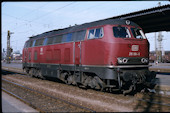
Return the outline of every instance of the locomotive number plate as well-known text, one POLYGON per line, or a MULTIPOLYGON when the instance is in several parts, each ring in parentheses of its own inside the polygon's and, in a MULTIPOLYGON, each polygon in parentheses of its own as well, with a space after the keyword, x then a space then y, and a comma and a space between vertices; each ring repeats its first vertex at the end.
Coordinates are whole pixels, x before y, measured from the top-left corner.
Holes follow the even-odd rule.
POLYGON ((129 52, 129 56, 140 56, 140 52, 129 52))

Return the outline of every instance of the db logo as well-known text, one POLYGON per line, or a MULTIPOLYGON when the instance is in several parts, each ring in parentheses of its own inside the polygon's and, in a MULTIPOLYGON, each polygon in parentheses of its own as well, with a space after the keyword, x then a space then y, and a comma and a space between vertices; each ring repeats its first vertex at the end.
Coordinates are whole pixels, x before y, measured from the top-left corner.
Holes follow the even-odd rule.
POLYGON ((138 51, 139 49, 139 45, 132 45, 131 50, 132 51, 138 51))

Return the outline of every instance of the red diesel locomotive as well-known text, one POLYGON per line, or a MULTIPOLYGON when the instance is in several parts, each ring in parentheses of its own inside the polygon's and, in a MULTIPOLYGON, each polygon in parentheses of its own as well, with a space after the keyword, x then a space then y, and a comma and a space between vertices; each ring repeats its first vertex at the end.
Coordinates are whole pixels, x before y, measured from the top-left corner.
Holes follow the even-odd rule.
POLYGON ((145 87, 153 88, 154 84, 153 82, 156 75, 148 70, 149 56, 149 45, 148 41, 141 28, 136 24, 128 20, 114 19, 110 19, 106 20, 98 21, 75 26, 62 29, 55 30, 43 33, 36 36, 29 37, 24 46, 23 51, 23 69, 31 76, 41 77, 42 78, 46 76, 51 77, 55 77, 59 79, 68 84, 81 85, 85 87, 89 87, 102 90, 105 89, 112 91, 116 90, 123 91, 125 94, 135 90, 140 87, 141 89, 145 87))

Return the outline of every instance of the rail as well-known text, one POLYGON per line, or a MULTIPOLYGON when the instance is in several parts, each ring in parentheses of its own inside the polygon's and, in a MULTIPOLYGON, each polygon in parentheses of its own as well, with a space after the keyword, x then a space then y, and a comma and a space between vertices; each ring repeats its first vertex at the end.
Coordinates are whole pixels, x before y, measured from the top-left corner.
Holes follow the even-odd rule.
POLYGON ((41 112, 96 112, 88 108, 75 104, 59 98, 52 96, 48 94, 46 94, 24 86, 4 79, 2 79, 2 87, 1 89, 7 93, 13 96, 14 96, 25 103, 36 109, 41 112))

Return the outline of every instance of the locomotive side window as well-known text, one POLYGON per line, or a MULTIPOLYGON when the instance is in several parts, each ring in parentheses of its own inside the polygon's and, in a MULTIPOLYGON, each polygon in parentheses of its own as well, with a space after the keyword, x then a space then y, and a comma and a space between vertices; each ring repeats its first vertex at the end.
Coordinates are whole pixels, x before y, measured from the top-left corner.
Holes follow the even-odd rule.
POLYGON ((53 41, 54 37, 49 37, 47 43, 47 45, 53 44, 53 41))
POLYGON ((131 28, 132 33, 135 38, 140 39, 146 39, 146 37, 141 29, 131 28))
POLYGON ((74 41, 80 41, 84 40, 85 35, 86 31, 84 29, 83 31, 79 31, 74 33, 75 34, 74 41))
POLYGON ((36 40, 34 40, 33 43, 32 47, 34 47, 36 42, 36 40))
POLYGON ((34 43, 33 46, 39 46, 43 45, 44 39, 43 37, 42 39, 34 40, 35 45, 34 43))
POLYGON ((43 44, 44 45, 48 44, 47 43, 48 38, 45 38, 43 44))
POLYGON ((63 35, 59 35, 55 37, 54 42, 55 43, 61 43, 61 42, 63 35))
POLYGON ((71 33, 63 35, 62 42, 69 42, 73 41, 72 34, 73 33, 71 33))
POLYGON ((103 30, 102 28, 96 28, 98 29, 93 29, 89 30, 88 40, 89 39, 99 38, 103 37, 103 33, 104 35, 103 30))
POLYGON ((66 42, 67 38, 67 34, 65 34, 64 36, 63 34, 62 41, 62 42, 66 42))
POLYGON ((39 38, 39 42, 38 46, 44 45, 43 44, 44 38, 40 39, 39 38))
POLYGON ((113 29, 114 37, 119 38, 130 38, 131 36, 129 31, 128 28, 124 27, 113 27, 113 29))
POLYGON ((35 45, 36 46, 38 46, 38 40, 36 40, 35 45))
POLYGON ((28 48, 28 47, 29 43, 28 45, 29 41, 27 41, 24 46, 24 48, 28 48))
POLYGON ((29 47, 32 47, 33 41, 32 39, 29 44, 29 47))
POLYGON ((84 40, 86 31, 84 30, 80 30, 82 31, 79 31, 72 33, 73 41, 80 41, 84 40))
POLYGON ((30 41, 28 41, 27 45, 27 49, 28 47, 29 49, 30 41))

